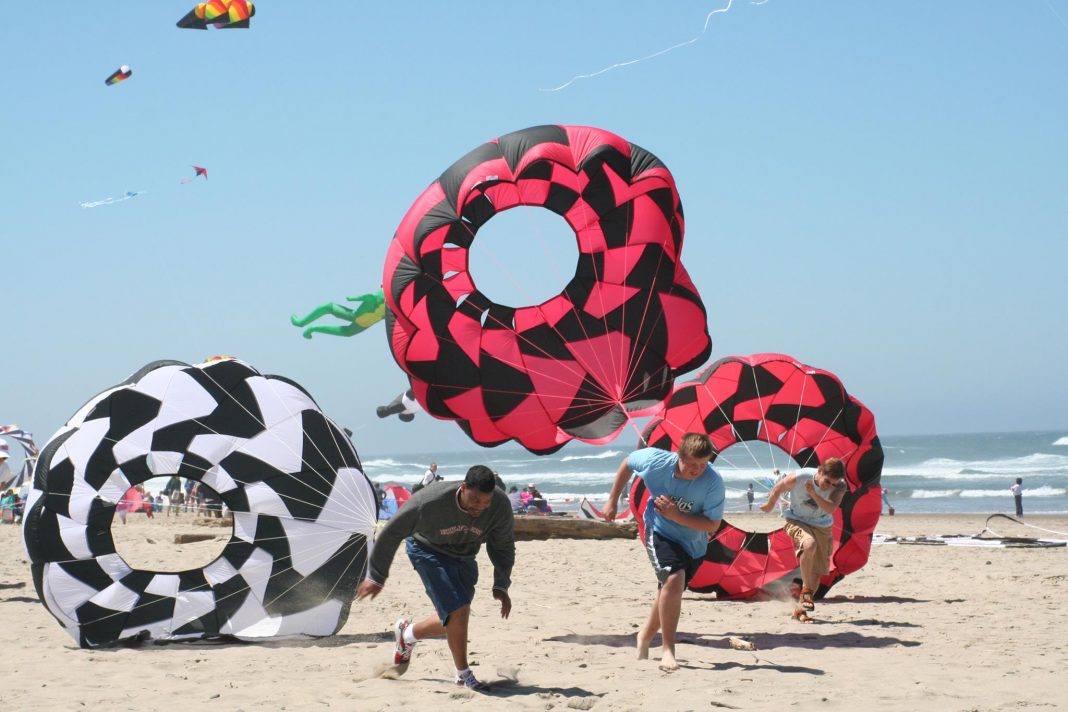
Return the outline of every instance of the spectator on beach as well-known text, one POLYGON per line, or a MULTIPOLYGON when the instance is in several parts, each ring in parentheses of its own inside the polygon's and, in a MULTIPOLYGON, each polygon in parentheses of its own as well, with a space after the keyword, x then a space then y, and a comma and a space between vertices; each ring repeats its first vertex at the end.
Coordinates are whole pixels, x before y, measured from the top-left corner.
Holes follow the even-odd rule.
POLYGON ((181 479, 176 475, 174 475, 169 478, 163 491, 164 496, 169 500, 171 493, 176 490, 181 491, 182 489, 181 479))
POLYGON ((833 547, 833 513, 838 507, 848 489, 845 479, 845 466, 839 458, 830 457, 820 464, 815 475, 791 473, 778 481, 772 489, 767 500, 760 508, 765 512, 771 512, 777 499, 785 492, 790 491, 790 504, 783 514, 786 521, 784 529, 794 542, 799 562, 802 581, 798 604, 792 616, 802 622, 810 622, 808 613, 814 609, 813 595, 821 577, 829 573, 830 554, 833 547))
POLYGON ((175 517, 178 517, 184 504, 184 496, 182 488, 180 487, 169 491, 169 503, 166 511, 166 515, 168 518, 173 510, 175 517))
POLYGON ((6 522, 10 521, 15 524, 15 513, 17 497, 13 489, 8 489, 0 499, 0 512, 2 512, 2 517, 0 517, 0 521, 6 522))
POLYGON ((184 499, 186 511, 191 513, 193 510, 193 504, 195 501, 194 490, 197 483, 192 479, 187 478, 184 486, 185 494, 184 499))
POLYGON ((204 493, 204 500, 205 516, 209 518, 213 517, 217 519, 222 518, 223 514, 223 503, 220 495, 213 490, 202 486, 201 489, 204 493))
POLYGON ((153 510, 154 502, 152 496, 148 493, 143 484, 137 484, 134 488, 136 492, 140 495, 140 504, 129 509, 135 513, 137 510, 143 511, 148 519, 154 518, 153 510))
POLYGON ((500 476, 498 472, 494 471, 493 473, 495 481, 495 486, 503 492, 507 492, 507 488, 503 480, 500 476))
POLYGON ((529 512, 531 507, 537 511, 546 514, 551 513, 552 509, 544 497, 537 488, 534 483, 529 483, 526 491, 529 496, 524 501, 529 512))
POLYGON ((124 526, 127 522, 127 516, 129 508, 129 503, 124 494, 116 504, 115 512, 124 526))
POLYGON ((746 494, 746 498, 748 505, 748 510, 752 512, 755 496, 752 482, 750 483, 747 490, 746 494))
POLYGON ((519 492, 517 487, 513 485, 508 491, 508 497, 513 513, 522 513, 525 509, 525 504, 522 497, 523 493, 519 492))
POLYGON ((675 656, 675 641, 684 589, 696 572, 707 549, 709 535, 719 528, 725 504, 725 489, 721 476, 709 465, 714 450, 706 434, 688 433, 681 438, 677 453, 654 448, 644 448, 631 453, 619 466, 604 512, 606 520, 613 521, 617 513, 619 497, 633 474, 641 477, 650 495, 645 513, 644 543, 659 585, 646 624, 637 634, 637 654, 639 659, 648 659, 651 642, 658 631, 662 633, 662 657, 660 668, 667 671, 677 670, 679 666, 675 656))
POLYGON ((432 462, 429 466, 420 482, 415 484, 412 489, 413 494, 432 483, 443 479, 443 477, 437 475, 437 469, 438 467, 436 462, 432 462))
POLYGON ((405 673, 417 640, 445 635, 454 665, 456 685, 480 692, 489 692, 489 687, 477 679, 470 669, 467 653, 469 615, 478 577, 476 557, 484 541, 494 569, 492 597, 501 603, 501 618, 508 618, 512 607, 508 591, 515 555, 514 522, 507 496, 496 488, 492 470, 476 464, 468 470, 464 480, 424 489, 412 496, 379 533, 370 559, 368 576, 358 587, 357 598, 375 597, 384 587, 397 548, 404 539, 410 561, 422 580, 437 614, 419 621, 401 618, 395 624, 395 648, 393 661, 398 674, 405 673))
POLYGON ((1015 506, 1015 512, 1017 517, 1023 517, 1022 494, 1022 478, 1017 477, 1013 485, 1011 485, 1010 490, 1014 498, 1015 506))

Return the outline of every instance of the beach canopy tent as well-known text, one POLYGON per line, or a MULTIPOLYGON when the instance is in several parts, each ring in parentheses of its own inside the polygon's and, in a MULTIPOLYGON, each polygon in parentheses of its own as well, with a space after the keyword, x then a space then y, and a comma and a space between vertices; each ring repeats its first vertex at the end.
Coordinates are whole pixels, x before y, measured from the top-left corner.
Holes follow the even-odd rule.
POLYGON ((379 512, 379 520, 389 520, 397 511, 410 497, 412 493, 407 489, 400 485, 394 484, 388 484, 383 487, 384 496, 383 496, 379 512))
POLYGON ((15 424, 0 426, 0 493, 9 489, 17 490, 24 485, 28 485, 32 478, 33 468, 38 457, 39 451, 34 441, 32 433, 24 430, 15 424), (19 443, 22 449, 24 457, 21 467, 16 471, 11 469, 8 462, 10 451, 8 444, 3 438, 9 438, 19 443))

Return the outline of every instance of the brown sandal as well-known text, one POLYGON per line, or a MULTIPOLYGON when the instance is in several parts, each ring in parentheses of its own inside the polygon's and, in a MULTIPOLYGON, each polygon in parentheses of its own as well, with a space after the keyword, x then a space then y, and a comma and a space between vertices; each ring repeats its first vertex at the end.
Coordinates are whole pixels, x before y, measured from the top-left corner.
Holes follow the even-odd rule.
POLYGON ((810 623, 814 622, 813 620, 804 609, 798 608, 792 613, 792 618, 802 623, 810 623))
POLYGON ((807 588, 802 588, 801 590, 799 602, 800 609, 806 611, 810 611, 814 610, 814 605, 813 592, 807 588))

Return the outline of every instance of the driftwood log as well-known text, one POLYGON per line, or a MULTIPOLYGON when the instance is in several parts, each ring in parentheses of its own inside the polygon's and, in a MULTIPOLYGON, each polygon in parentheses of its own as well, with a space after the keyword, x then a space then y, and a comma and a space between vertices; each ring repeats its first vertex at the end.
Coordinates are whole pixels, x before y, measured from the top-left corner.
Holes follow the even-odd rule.
POLYGON ((220 518, 212 516, 208 517, 194 516, 191 521, 192 525, 210 527, 233 527, 233 515, 229 512, 220 518))
POLYGON ((632 539, 637 536, 637 525, 633 521, 619 524, 612 524, 595 520, 560 516, 515 515, 515 541, 522 541, 556 539, 611 539, 615 538, 632 539))
POLYGON ((174 535, 174 544, 182 544, 216 539, 219 535, 214 533, 182 533, 174 535))

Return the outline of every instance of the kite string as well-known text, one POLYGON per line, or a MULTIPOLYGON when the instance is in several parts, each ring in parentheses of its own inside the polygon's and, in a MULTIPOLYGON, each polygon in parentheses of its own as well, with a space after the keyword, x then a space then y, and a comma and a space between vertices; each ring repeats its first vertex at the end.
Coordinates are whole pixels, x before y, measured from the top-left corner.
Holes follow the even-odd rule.
POLYGON ((548 89, 540 89, 544 92, 557 92, 569 86, 580 79, 590 79, 615 69, 628 66, 661 56, 674 50, 697 42, 707 33, 710 21, 713 15, 727 13, 731 8, 734 0, 727 0, 727 6, 713 10, 706 15, 702 31, 697 35, 690 39, 639 58, 616 63, 591 73, 576 75, 561 85, 548 89))
POLYGON ((972 538, 981 538, 984 533, 989 532, 999 538, 1005 538, 992 529, 989 525, 990 520, 996 517, 1001 517, 1026 527, 1048 533, 1064 536, 1068 536, 1068 532, 1064 532, 1048 529, 1024 522, 1008 515, 1000 514, 995 514, 988 517, 983 530, 972 538))

